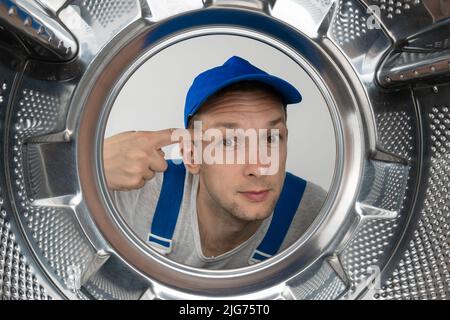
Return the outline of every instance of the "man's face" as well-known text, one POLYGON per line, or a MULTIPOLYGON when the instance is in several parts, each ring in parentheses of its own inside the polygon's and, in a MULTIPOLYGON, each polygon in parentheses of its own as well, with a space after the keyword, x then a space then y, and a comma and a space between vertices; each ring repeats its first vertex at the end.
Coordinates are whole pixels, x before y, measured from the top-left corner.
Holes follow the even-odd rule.
MULTIPOLYGON (((273 153, 277 153, 277 170, 273 170, 272 174, 267 175, 267 168, 271 166, 257 154, 257 161, 250 162, 250 152, 254 151, 247 140, 245 144, 245 151, 246 155, 244 164, 239 164, 235 161, 218 164, 208 164, 204 162, 190 167, 191 173, 199 174, 200 186, 210 206, 217 206, 219 212, 226 212, 239 219, 247 221, 262 220, 270 216, 280 195, 285 176, 285 167, 287 152, 287 136, 286 117, 283 105, 276 96, 268 92, 262 91, 241 92, 233 91, 216 98, 210 102, 200 110, 196 119, 202 121, 203 130, 216 129, 222 131, 225 140, 220 145, 223 150, 224 158, 233 151, 235 155, 239 147, 234 139, 226 139, 226 129, 243 129, 243 131, 250 129, 257 132, 259 146, 265 142, 267 146, 267 153, 271 159, 275 158, 273 153), (272 129, 278 129, 278 143, 272 133, 277 130, 272 129), (266 129, 267 136, 261 135, 262 129, 266 129)), ((203 141, 203 150, 212 142, 203 141)))

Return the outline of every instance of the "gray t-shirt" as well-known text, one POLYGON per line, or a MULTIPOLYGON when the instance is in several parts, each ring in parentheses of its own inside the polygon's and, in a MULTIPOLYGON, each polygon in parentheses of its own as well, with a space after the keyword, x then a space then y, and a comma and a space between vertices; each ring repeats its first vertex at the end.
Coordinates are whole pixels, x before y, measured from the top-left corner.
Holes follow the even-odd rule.
MULTIPOLYGON (((199 179, 198 175, 193 175, 187 171, 184 188, 183 198, 172 242, 172 251, 165 256, 172 260, 193 267, 211 269, 228 269, 248 266, 250 258, 263 239, 270 225, 273 213, 262 222, 258 230, 248 240, 231 250, 216 257, 205 257, 202 251, 197 218, 196 202, 199 179)), ((129 226, 143 241, 147 243, 152 221, 161 190, 164 177, 163 173, 156 173, 153 179, 147 181, 142 188, 129 191, 112 191, 111 195, 118 209, 129 226)), ((281 246, 280 251, 297 241, 310 225, 320 210, 326 196, 326 190, 308 181, 302 200, 281 246)))

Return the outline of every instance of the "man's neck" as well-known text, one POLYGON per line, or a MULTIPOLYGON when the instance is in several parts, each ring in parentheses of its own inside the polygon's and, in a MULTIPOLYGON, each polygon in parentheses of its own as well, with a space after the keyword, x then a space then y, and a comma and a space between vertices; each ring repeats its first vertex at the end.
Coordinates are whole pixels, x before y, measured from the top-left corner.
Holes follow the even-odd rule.
POLYGON ((201 188, 199 184, 196 201, 197 211, 197 215, 202 251, 205 257, 213 257, 218 256, 231 250, 238 246, 250 238, 258 229, 263 221, 243 221, 233 216, 215 203, 209 196, 210 195, 201 188))

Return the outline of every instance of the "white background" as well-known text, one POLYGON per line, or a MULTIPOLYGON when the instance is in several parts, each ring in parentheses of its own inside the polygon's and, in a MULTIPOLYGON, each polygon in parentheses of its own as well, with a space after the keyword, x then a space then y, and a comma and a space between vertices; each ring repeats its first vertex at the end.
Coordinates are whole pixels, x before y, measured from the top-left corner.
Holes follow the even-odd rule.
MULTIPOLYGON (((303 69, 294 61, 278 50, 259 41, 239 36, 223 35, 209 35, 186 40, 170 47, 157 54, 147 61, 132 75, 119 94, 111 111, 107 125, 105 137, 124 131, 137 130, 157 130, 174 127, 184 128, 183 120, 185 97, 192 82, 198 74, 208 69, 221 65, 229 58, 234 55, 240 56, 259 68, 269 73, 280 77, 294 85, 304 97, 300 104, 288 105, 288 124, 289 132, 287 170, 328 190, 333 176, 336 156, 335 136, 332 121, 325 101, 314 83, 303 69)), ((167 155, 173 157, 177 154, 176 150, 164 149, 167 155)))

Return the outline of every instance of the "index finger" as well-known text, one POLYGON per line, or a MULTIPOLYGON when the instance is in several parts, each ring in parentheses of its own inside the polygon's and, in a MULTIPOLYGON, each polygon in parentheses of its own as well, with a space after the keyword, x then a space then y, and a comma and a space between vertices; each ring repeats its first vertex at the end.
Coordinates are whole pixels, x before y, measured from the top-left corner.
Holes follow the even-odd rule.
POLYGON ((191 134, 188 129, 174 128, 168 128, 170 129, 165 129, 157 131, 154 131, 151 133, 152 137, 152 144, 158 149, 162 147, 177 143, 185 139, 191 140, 191 134))

